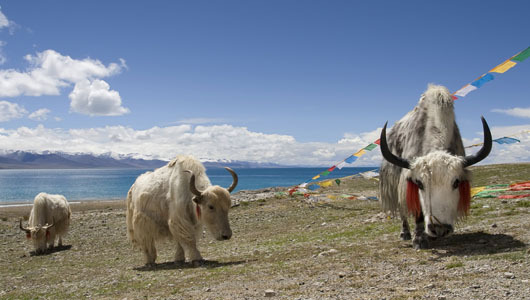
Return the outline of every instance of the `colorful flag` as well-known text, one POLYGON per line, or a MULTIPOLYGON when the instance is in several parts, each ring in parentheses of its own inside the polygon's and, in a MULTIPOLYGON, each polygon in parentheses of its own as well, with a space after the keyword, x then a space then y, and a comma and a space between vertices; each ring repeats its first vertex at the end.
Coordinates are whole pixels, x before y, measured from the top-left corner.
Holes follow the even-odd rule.
POLYGON ((357 160, 357 157, 352 155, 353 156, 351 156, 346 159, 345 160, 346 163, 350 163, 350 164, 357 160))
POLYGON ((455 95, 458 96, 464 97, 465 96, 470 92, 477 89, 478 88, 472 85, 468 84, 456 92, 455 95))
POLYGON ((528 48, 524 50, 511 59, 511 60, 516 61, 522 62, 523 61, 527 58, 530 57, 530 47, 528 47, 528 48))
POLYGON ((327 170, 320 173, 321 176, 326 176, 330 174, 330 171, 327 170))
POLYGON ((363 149, 360 150, 354 154, 353 155, 357 157, 360 157, 366 153, 367 152, 363 149))
POLYGON ((377 147, 377 144, 373 143, 364 148, 364 150, 368 151, 372 151, 373 149, 377 147))
POLYGON ((332 172, 336 167, 337 166, 333 166, 331 167, 326 171, 332 172))
POLYGON ((493 74, 487 73, 480 78, 470 84, 478 88, 482 87, 485 83, 490 81, 494 79, 494 76, 492 75, 493 74))
POLYGON ((379 145, 380 145, 380 139, 378 139, 378 140, 373 143, 379 145))
POLYGON ((332 185, 332 181, 331 180, 327 180, 329 181, 325 181, 318 184, 322 187, 328 187, 332 185))
POLYGON ((316 184, 312 184, 307 187, 308 189, 313 191, 319 189, 320 187, 320 186, 316 184))
POLYGON ((338 169, 342 169, 346 164, 346 162, 344 161, 341 162, 336 165, 336 166, 338 169))
POLYGON ((315 180, 319 178, 320 176, 320 174, 315 176, 311 179, 314 180, 315 180))
POLYGON ((505 72, 516 65, 516 63, 509 60, 508 60, 503 63, 497 66, 489 72, 501 73, 503 73, 505 72))
POLYGON ((499 138, 492 141, 501 144, 511 144, 520 142, 520 140, 514 138, 506 137, 501 137, 503 138, 499 138))

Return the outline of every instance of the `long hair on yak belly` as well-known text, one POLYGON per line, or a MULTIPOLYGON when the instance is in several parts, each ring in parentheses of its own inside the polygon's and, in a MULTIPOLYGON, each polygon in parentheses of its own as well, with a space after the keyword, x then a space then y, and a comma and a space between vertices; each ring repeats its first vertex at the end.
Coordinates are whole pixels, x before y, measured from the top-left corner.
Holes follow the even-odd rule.
POLYGON ((421 207, 419 197, 419 188, 417 184, 415 183, 410 179, 409 178, 407 185, 407 192, 406 196, 407 204, 408 211, 415 217, 419 217, 419 216, 421 212, 421 207))

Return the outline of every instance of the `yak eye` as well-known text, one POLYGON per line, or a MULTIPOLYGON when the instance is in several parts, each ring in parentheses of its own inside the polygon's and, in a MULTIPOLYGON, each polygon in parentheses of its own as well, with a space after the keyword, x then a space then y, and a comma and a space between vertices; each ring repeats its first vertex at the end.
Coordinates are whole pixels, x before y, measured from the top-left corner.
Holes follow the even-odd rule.
POLYGON ((416 183, 419 189, 422 190, 424 189, 423 183, 421 181, 417 180, 416 183))
POLYGON ((210 205, 207 207, 211 210, 214 210, 214 206, 210 205))
POLYGON ((453 189, 457 189, 459 187, 460 181, 461 180, 456 179, 453 184, 453 189))

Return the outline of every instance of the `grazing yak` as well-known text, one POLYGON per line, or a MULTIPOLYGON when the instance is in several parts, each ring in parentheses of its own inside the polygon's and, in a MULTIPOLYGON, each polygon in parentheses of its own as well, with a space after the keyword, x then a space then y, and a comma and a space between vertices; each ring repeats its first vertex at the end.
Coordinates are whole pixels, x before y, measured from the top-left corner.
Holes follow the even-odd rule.
POLYGON ((470 205, 470 188, 471 172, 465 168, 485 159, 492 149, 491 133, 485 119, 482 118, 484 137, 483 147, 474 155, 466 156, 459 130, 455 121, 452 96, 444 86, 429 85, 427 91, 423 94, 415 108, 395 124, 388 136, 388 144, 386 134, 386 123, 381 133, 380 146, 383 157, 380 173, 380 195, 383 211, 400 211, 402 226, 401 238, 405 240, 411 239, 407 217, 407 211, 415 217, 416 224, 413 248, 428 248, 430 239, 444 236, 452 232, 454 224, 458 218, 468 214, 470 205))
POLYGON ((216 240, 229 240, 232 235, 228 218, 228 212, 231 205, 230 193, 235 189, 238 181, 237 175, 231 168, 225 168, 232 174, 233 182, 228 189, 217 186, 212 186, 202 163, 190 156, 178 156, 166 165, 152 172, 148 172, 139 176, 129 190, 127 198, 127 211, 126 218, 129 239, 133 245, 140 248, 144 255, 146 265, 151 266, 155 264, 156 255, 155 241, 166 238, 173 240, 176 245, 175 263, 184 263, 186 256, 195 265, 201 264, 202 258, 196 245, 203 224, 216 240))
POLYGON ((70 224, 71 212, 69 204, 64 195, 55 195, 44 193, 40 193, 35 197, 33 206, 29 216, 28 227, 23 227, 21 218, 18 226, 21 230, 26 232, 27 238, 32 240, 34 245, 36 254, 43 254, 46 250, 46 245, 48 245, 48 249, 52 250, 54 246, 56 235, 58 238, 58 246, 62 247, 62 238, 67 232, 70 224))

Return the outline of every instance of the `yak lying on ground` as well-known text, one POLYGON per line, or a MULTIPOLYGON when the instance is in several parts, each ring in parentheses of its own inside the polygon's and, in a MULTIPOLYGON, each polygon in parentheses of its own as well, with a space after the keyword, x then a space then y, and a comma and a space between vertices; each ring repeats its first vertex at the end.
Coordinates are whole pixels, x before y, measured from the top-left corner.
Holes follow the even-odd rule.
POLYGON ((484 145, 475 155, 466 156, 459 130, 455 121, 452 96, 446 88, 441 86, 429 85, 427 91, 423 94, 415 108, 394 125, 386 141, 386 123, 381 133, 380 146, 384 159, 380 172, 380 194, 383 210, 395 212, 399 210, 403 224, 401 235, 402 239, 407 240, 411 238, 407 217, 407 211, 415 217, 416 225, 413 243, 414 248, 427 248, 429 238, 441 237, 452 232, 455 221, 468 213, 470 204, 470 185, 471 173, 465 168, 485 159, 491 150, 492 142, 490 130, 483 117, 484 145))
POLYGON ((176 246, 175 262, 184 262, 187 256, 195 265, 203 261, 196 245, 196 241, 201 231, 201 225, 205 225, 209 232, 218 240, 229 240, 232 235, 228 218, 228 212, 231 205, 230 193, 236 187, 238 180, 236 173, 229 168, 225 168, 232 174, 233 182, 228 189, 217 186, 212 186, 203 166, 199 161, 189 156, 178 156, 165 166, 150 172, 140 175, 130 189, 127 198, 127 224, 129 240, 143 251, 146 265, 154 265, 157 255, 155 245, 155 241, 165 238, 169 238, 175 242, 176 246))
POLYGON ((44 193, 40 193, 35 197, 33 206, 29 216, 28 227, 22 227, 22 220, 20 220, 19 226, 21 230, 25 231, 28 239, 31 239, 34 245, 36 254, 43 254, 46 250, 46 244, 49 250, 53 249, 56 236, 58 237, 58 247, 62 246, 62 238, 67 232, 70 224, 71 212, 68 202, 64 196, 60 195, 53 195, 44 193))

